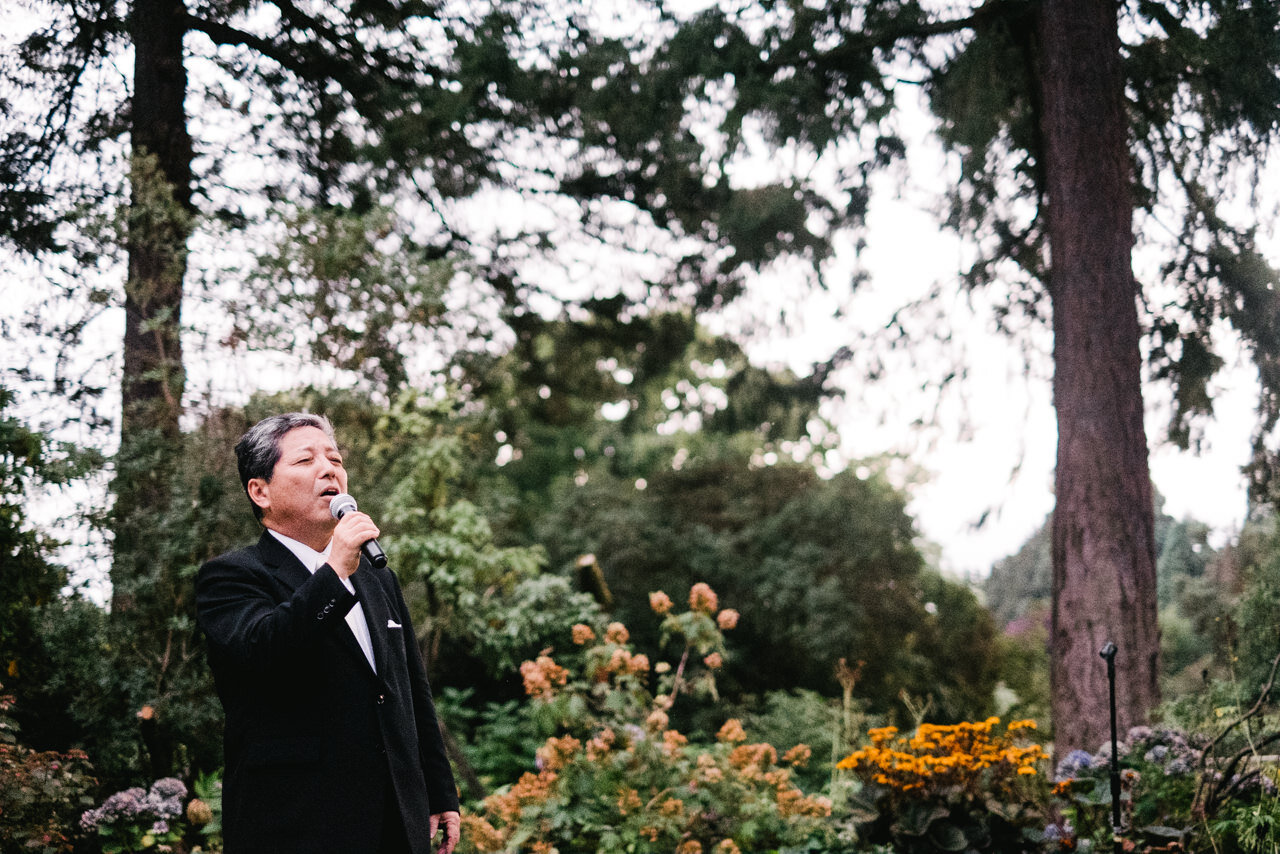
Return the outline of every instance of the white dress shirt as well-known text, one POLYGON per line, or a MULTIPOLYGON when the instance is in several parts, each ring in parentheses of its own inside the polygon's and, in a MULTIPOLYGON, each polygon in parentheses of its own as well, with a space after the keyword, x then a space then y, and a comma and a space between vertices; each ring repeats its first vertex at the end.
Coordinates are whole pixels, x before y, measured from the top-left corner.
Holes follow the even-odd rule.
MULTIPOLYGON (((326 562, 330 552, 331 542, 323 552, 318 552, 307 545, 284 535, 274 530, 267 529, 292 552, 313 575, 326 562)), ((345 619, 369 663, 376 673, 370 632, 362 605, 359 600, 348 612, 345 619)), ((349 592, 356 593, 350 577, 340 577, 340 580, 349 592)))

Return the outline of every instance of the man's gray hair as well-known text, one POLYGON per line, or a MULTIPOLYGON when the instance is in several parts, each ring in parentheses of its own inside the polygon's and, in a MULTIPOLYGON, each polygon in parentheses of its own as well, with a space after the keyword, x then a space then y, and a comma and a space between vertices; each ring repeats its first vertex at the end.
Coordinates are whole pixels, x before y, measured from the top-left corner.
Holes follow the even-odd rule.
MULTIPOLYGON (((255 477, 270 482, 274 468, 281 455, 280 442, 284 435, 294 429, 302 427, 314 427, 320 429, 336 444, 333 427, 326 417, 309 413, 293 412, 270 416, 260 421, 252 427, 240 438, 235 447, 239 474, 243 487, 248 497, 248 482, 255 477)), ((250 499, 250 503, 256 518, 261 520, 263 516, 262 509, 250 499)))

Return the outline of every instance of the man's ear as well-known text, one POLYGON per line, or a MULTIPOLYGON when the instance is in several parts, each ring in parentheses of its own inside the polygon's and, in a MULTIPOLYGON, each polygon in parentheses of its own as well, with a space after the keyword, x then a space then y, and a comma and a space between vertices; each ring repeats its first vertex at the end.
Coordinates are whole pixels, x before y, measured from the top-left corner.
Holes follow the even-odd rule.
POLYGON ((246 485, 246 491, 251 501, 262 510, 265 512, 270 507, 269 490, 269 484, 264 478, 251 478, 246 485))

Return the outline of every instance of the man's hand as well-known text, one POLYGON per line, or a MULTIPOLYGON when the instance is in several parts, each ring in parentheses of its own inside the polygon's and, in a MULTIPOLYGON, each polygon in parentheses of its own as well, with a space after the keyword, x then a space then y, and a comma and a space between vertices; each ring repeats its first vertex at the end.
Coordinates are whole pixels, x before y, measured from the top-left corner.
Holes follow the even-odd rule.
POLYGON ((456 811, 449 811, 429 816, 430 837, 434 840, 441 822, 444 824, 444 839, 435 849, 438 854, 451 854, 460 839, 460 813, 456 811))
POLYGON ((367 514, 357 511, 345 513, 333 531, 332 542, 328 563, 340 577, 346 578, 355 573, 359 566, 361 546, 370 539, 375 539, 380 533, 378 528, 367 514))

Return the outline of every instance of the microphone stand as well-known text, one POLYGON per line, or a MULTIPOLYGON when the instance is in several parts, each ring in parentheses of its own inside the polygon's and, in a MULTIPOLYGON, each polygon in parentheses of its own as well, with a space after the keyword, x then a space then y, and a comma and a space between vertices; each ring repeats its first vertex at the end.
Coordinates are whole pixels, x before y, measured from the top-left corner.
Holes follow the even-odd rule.
POLYGON ((1110 787, 1112 803, 1113 854, 1121 854, 1122 848, 1121 832, 1122 828, 1121 820, 1120 779, 1118 756, 1115 672, 1115 657, 1118 649, 1113 642, 1107 641, 1098 654, 1106 661, 1110 706, 1110 736, 1111 740, 1110 763, 1110 787))

